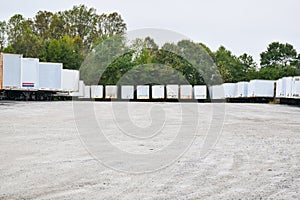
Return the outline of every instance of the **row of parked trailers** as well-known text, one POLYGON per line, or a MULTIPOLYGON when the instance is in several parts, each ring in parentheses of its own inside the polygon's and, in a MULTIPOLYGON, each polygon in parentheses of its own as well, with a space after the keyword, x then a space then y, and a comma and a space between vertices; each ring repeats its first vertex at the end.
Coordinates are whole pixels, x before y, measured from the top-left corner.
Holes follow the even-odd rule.
POLYGON ((244 102, 267 102, 277 100, 284 103, 296 103, 300 101, 300 77, 285 77, 276 81, 268 80, 252 80, 249 82, 227 83, 207 87, 206 85, 104 85, 93 85, 91 86, 85 85, 84 81, 80 80, 80 75, 78 70, 73 70, 63 69, 63 64, 59 63, 51 63, 41 62, 35 58, 25 58, 21 55, 11 54, 2 54, 0 56, 0 96, 2 99, 19 100, 45 100, 74 98, 83 99, 108 100, 122 100, 169 101, 179 100, 186 101, 190 101, 194 100, 201 101, 213 101, 244 102))
POLYGON ((72 96, 77 96, 81 99, 112 100, 110 99, 123 100, 162 100, 166 101, 171 100, 191 101, 195 100, 204 102, 209 101, 245 102, 263 102, 278 101, 284 103, 300 103, 300 77, 285 77, 276 81, 268 80, 252 80, 249 82, 227 83, 219 85, 215 85, 208 87, 205 85, 147 85, 123 85, 119 86, 115 85, 98 85, 86 86, 81 80, 79 84, 79 92, 72 96))
POLYGON ((153 86, 147 85, 124 85, 120 86, 114 85, 105 85, 107 86, 99 85, 85 86, 81 80, 79 85, 79 92, 71 95, 76 96, 82 99, 83 98, 88 99, 90 98, 98 100, 103 100, 107 99, 112 100, 114 99, 119 100, 172 100, 191 100, 195 99, 199 100, 203 100, 203 101, 207 99, 207 87, 204 85, 194 85, 196 86, 188 85, 151 85, 153 86))
POLYGON ((300 77, 285 77, 275 81, 271 80, 252 80, 249 82, 225 83, 221 85, 212 86, 210 87, 211 99, 225 99, 230 102, 263 102, 278 101, 282 103, 296 103, 300 101, 300 77))
POLYGON ((72 93, 79 90, 79 70, 73 70, 63 69, 63 63, 57 63, 39 62, 39 59, 35 58, 25 58, 21 55, 11 54, 6 54, 0 53, 0 84, 1 98, 16 100, 50 100, 57 96, 67 97, 72 93))

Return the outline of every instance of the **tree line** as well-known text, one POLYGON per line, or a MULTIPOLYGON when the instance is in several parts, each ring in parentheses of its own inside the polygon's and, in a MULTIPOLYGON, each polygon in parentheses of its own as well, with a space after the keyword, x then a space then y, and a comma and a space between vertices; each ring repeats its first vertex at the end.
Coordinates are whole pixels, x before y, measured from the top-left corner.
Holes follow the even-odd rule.
POLYGON ((82 62, 85 56, 93 47, 101 42, 105 38, 116 34, 120 34, 126 32, 126 25, 123 19, 118 13, 102 14, 100 15, 96 13, 96 9, 87 7, 83 5, 75 6, 71 9, 54 13, 47 11, 40 11, 31 19, 27 19, 23 16, 19 14, 16 14, 7 21, 0 22, 0 51, 7 53, 12 53, 23 54, 24 57, 38 57, 41 61, 54 62, 59 62, 64 63, 64 66, 69 69, 78 69, 82 62))
POLYGON ((292 45, 287 43, 273 42, 269 44, 266 50, 260 54, 260 64, 256 63, 251 55, 246 53, 237 56, 223 46, 219 47, 216 51, 211 51, 205 44, 184 40, 174 43, 167 43, 159 47, 152 38, 148 37, 135 40, 132 44, 128 44, 125 37, 116 37, 125 33, 127 26, 119 13, 97 14, 96 9, 87 7, 83 5, 79 5, 67 10, 54 13, 47 11, 40 11, 32 18, 25 19, 21 14, 14 15, 7 21, 0 21, 0 52, 23 54, 24 57, 35 57, 47 62, 62 62, 67 69, 78 69, 81 65, 83 70, 82 75, 88 83, 115 84, 122 82, 131 83, 134 79, 135 83, 149 81, 153 83, 171 83, 176 81, 180 83, 187 81, 191 84, 217 83, 219 79, 228 82, 248 81, 254 79, 264 79, 275 80, 285 76, 295 76, 300 75, 300 56, 292 45), (114 38, 113 42, 107 44, 106 54, 120 55, 109 61, 97 54, 97 48, 110 38, 114 38), (88 62, 83 61, 89 57, 88 62))

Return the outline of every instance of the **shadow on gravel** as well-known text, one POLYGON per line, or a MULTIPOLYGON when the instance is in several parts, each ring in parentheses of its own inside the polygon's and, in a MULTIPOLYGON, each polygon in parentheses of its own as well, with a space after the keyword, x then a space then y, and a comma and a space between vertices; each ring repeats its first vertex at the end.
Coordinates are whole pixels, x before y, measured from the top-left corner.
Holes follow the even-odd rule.
POLYGON ((12 101, 0 101, 0 106, 12 106, 16 104, 18 102, 12 101))

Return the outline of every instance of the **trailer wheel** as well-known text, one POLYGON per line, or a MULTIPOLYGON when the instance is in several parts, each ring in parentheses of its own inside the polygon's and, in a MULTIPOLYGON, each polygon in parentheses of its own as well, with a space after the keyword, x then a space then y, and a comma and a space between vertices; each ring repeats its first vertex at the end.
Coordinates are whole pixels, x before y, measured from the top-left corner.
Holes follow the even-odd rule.
POLYGON ((38 99, 39 101, 43 101, 44 100, 44 96, 43 95, 39 95, 38 99))
POLYGON ((43 92, 39 92, 37 95, 37 100, 40 101, 44 101, 45 99, 45 94, 43 92))
POLYGON ((33 92, 30 96, 30 100, 31 100, 35 101, 36 99, 36 94, 34 93, 33 92))

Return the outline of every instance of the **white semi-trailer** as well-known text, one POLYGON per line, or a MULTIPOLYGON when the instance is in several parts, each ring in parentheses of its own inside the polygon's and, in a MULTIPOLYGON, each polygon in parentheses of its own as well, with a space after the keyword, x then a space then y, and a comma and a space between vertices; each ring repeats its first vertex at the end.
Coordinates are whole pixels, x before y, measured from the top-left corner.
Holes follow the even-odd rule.
POLYGON ((150 99, 149 88, 150 88, 149 85, 138 85, 137 88, 137 99, 150 99))
POLYGON ((118 97, 118 86, 114 85, 106 85, 105 88, 105 98, 108 99, 117 99, 118 97))
POLYGON ((282 77, 280 80, 279 78, 276 82, 276 88, 275 97, 278 98, 283 98, 285 94, 285 91, 283 87, 283 82, 282 77))
POLYGON ((224 97, 225 99, 229 98, 233 98, 235 95, 235 83, 226 83, 222 84, 222 85, 224 92, 224 97))
POLYGON ((40 69, 39 67, 40 88, 41 90, 52 91, 62 91, 62 70, 63 66, 62 63, 52 63, 40 62, 39 65, 40 69))
POLYGON ((78 86, 78 91, 72 92, 71 91, 70 96, 74 97, 72 98, 77 98, 84 97, 85 93, 85 86, 84 81, 80 80, 78 86))
POLYGON ((276 98, 291 98, 292 96, 292 89, 293 77, 284 77, 276 81, 276 98))
POLYGON ((207 89, 206 85, 194 85, 194 99, 199 100, 203 100, 207 99, 207 89))
POLYGON ((292 89, 293 81, 293 77, 285 77, 283 78, 282 79, 282 86, 284 90, 284 97, 287 98, 291 98, 292 96, 292 89))
POLYGON ((153 85, 152 88, 152 99, 164 99, 165 97, 165 90, 164 85, 153 85))
POLYGON ((248 89, 248 97, 251 98, 273 98, 274 96, 275 81, 271 80, 252 80, 249 82, 248 89))
POLYGON ((69 92, 74 92, 79 90, 79 72, 80 71, 76 70, 63 69, 62 72, 62 91, 69 92))
POLYGON ((246 82, 239 82, 235 84, 234 98, 246 98, 248 95, 248 84, 250 83, 246 82))
POLYGON ((7 54, 1 53, 0 56, 0 89, 7 89, 5 90, 14 89, 21 89, 21 71, 22 59, 22 55, 12 54, 7 54))
POLYGON ((22 58, 21 67, 21 80, 22 86, 21 84, 22 89, 34 90, 38 90, 39 88, 39 59, 33 58, 22 58))
POLYGON ((179 86, 177 85, 168 85, 166 86, 167 94, 167 99, 178 99, 179 97, 179 86))
POLYGON ((284 77, 276 81, 276 98, 280 103, 295 104, 300 104, 300 77, 298 76, 294 77, 284 77))
POLYGON ((223 85, 213 85, 212 87, 211 85, 209 89, 210 93, 210 98, 213 100, 224 100, 225 98, 224 90, 223 85))
POLYGON ((83 98, 88 99, 92 98, 91 97, 91 86, 85 86, 84 90, 84 94, 83 98))
POLYGON ((293 77, 292 86, 292 92, 291 97, 296 99, 300 99, 300 76, 296 76, 298 77, 293 77))
POLYGON ((187 99, 185 100, 189 99, 192 99, 193 97, 193 90, 192 85, 180 85, 180 99, 187 99))
POLYGON ((121 86, 121 99, 125 100, 129 100, 134 99, 134 86, 130 85, 125 85, 121 86))
POLYGON ((96 99, 102 99, 103 97, 103 85, 92 85, 91 88, 91 98, 96 99))

